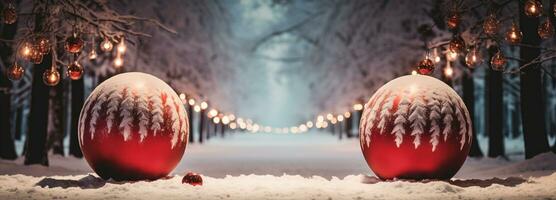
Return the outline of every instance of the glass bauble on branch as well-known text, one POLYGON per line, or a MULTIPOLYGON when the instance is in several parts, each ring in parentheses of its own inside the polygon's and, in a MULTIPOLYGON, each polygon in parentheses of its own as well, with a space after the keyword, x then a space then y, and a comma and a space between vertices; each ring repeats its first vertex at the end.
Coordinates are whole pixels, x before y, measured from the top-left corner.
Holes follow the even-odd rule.
POLYGON ((84 71, 83 67, 76 61, 74 61, 69 65, 67 69, 66 74, 71 80, 77 80, 81 79, 84 71))
POLYGON ((419 74, 426 75, 431 75, 434 70, 434 64, 432 60, 427 56, 427 57, 419 62, 417 66, 417 71, 419 74))
POLYGON ((474 47, 470 49, 465 58, 466 66, 472 69, 481 64, 482 62, 482 58, 480 52, 477 47, 474 47))
POLYGON ((523 34, 516 23, 514 22, 506 34, 506 41, 511 44, 517 44, 521 42, 523 35, 523 34))
POLYGON ((8 68, 7 73, 6 71, 8 79, 12 80, 13 81, 21 80, 21 79, 23 76, 25 71, 23 67, 21 66, 16 62, 12 65, 12 66, 8 68))
POLYGON ((465 41, 463 39, 460 35, 455 35, 449 43, 449 51, 456 53, 458 53, 458 54, 464 51, 466 47, 465 41))
POLYGON ((540 24, 537 31, 540 38, 543 39, 548 39, 553 37, 554 35, 554 27, 551 22, 550 17, 547 17, 545 21, 540 24))
POLYGON ((496 35, 499 30, 499 25, 500 23, 496 17, 496 15, 494 14, 489 14, 485 19, 483 23, 483 30, 485 34, 492 36, 492 35, 496 35))
POLYGON ((2 15, 4 24, 14 24, 17 20, 17 13, 15 7, 12 3, 9 3, 3 10, 2 15))
POLYGON ((35 39, 35 43, 34 45, 36 50, 43 55, 45 55, 49 53, 51 47, 50 40, 45 36, 39 36, 35 39))
POLYGON ((54 86, 58 84, 60 80, 60 75, 57 69, 53 66, 45 71, 43 74, 43 83, 49 86, 54 86))
POLYGON ((78 34, 76 33, 74 33, 66 39, 65 44, 65 50, 71 53, 79 53, 82 49, 84 44, 84 40, 80 38, 78 34))
POLYGON ((542 14, 543 8, 542 3, 538 0, 526 0, 524 4, 524 12, 526 16, 533 17, 540 17, 542 14))
POLYGON ((491 68, 495 71, 504 71, 507 63, 507 60, 505 56, 501 51, 502 50, 498 50, 495 54, 491 59, 490 64, 491 64, 491 68))
POLYGON ((43 58, 43 54, 35 48, 34 47, 31 51, 30 56, 29 58, 31 62, 35 64, 39 64, 42 63, 43 58))

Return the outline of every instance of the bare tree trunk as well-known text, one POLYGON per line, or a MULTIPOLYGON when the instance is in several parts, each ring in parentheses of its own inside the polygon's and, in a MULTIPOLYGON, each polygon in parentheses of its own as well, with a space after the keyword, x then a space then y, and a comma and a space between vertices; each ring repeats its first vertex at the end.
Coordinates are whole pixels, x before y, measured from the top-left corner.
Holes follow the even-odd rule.
MULTIPOLYGON (((539 154, 550 150, 546 133, 545 119, 542 100, 543 96, 542 76, 539 63, 527 67, 522 70, 520 75, 521 93, 521 105, 525 151, 525 158, 531 158, 539 154)), ((525 46, 520 46, 520 65, 528 63, 540 55, 540 49, 528 47, 529 46, 538 46, 540 43, 540 39, 537 33, 537 28, 539 24, 539 19, 525 16, 523 12, 519 12, 520 26, 524 36, 522 42, 525 46)), ((519 1, 519 11, 522 11, 524 7, 524 2, 519 1)))
POLYGON ((346 136, 349 138, 353 137, 352 134, 352 125, 353 121, 352 121, 354 116, 353 115, 352 113, 350 117, 345 119, 345 128, 346 136))
POLYGON ((64 104, 64 86, 66 81, 62 81, 50 91, 50 115, 48 135, 48 146, 47 144, 48 149, 52 149, 54 154, 64 155, 63 143, 63 139, 65 135, 64 124, 64 108, 63 110, 64 104))
MULTIPOLYGON (((491 67, 488 67, 487 72, 486 79, 488 79, 488 84, 485 88, 487 91, 484 93, 488 95, 488 115, 486 116, 488 127, 487 131, 489 137, 489 141, 488 156, 491 157, 505 156, 502 115, 503 109, 503 101, 502 72, 498 71, 494 71, 491 67)), ((493 56, 499 48, 496 47, 490 47, 488 51, 489 51, 489 57, 493 56)))
POLYGON ((203 143, 205 135, 206 128, 205 127, 205 123, 206 113, 205 109, 203 109, 200 111, 199 122, 199 137, 198 139, 199 143, 203 143))
MULTIPOLYGON (((0 91, 0 158, 4 159, 8 159, 12 160, 17 158, 17 155, 15 149, 14 141, 11 130, 10 118, 11 108, 11 97, 10 90, 12 86, 11 82, 8 79, 5 72, 12 63, 10 63, 10 58, 13 53, 12 47, 5 43, 0 41, 0 49, 2 50, 0 53, 1 64, 4 68, 4 70, 0 69, 0 91)), ((10 25, 2 24, 0 38, 9 40, 14 39, 17 27, 17 23, 10 25)))
MULTIPOLYGON (((464 73, 462 80, 463 84, 463 98, 464 102, 468 109, 471 119, 472 122, 475 122, 475 96, 474 87, 473 70, 469 70, 471 71, 464 73)), ((471 147, 469 154, 469 156, 474 157, 483 157, 483 154, 478 143, 477 135, 476 132, 474 124, 471 128, 472 128, 472 133, 473 137, 471 147)))
POLYGON ((79 118, 80 112, 84 103, 84 79, 83 78, 71 81, 71 99, 70 130, 69 135, 70 137, 69 154, 79 158, 83 156, 79 145, 78 132, 78 128, 79 118))
POLYGON ((193 106, 188 104, 186 101, 187 111, 189 114, 188 122, 189 124, 189 142, 192 143, 194 142, 193 121, 194 114, 193 110, 193 106))
POLYGON ((33 70, 33 78, 30 110, 29 125, 25 148, 25 165, 38 164, 48 166, 48 161, 46 145, 48 121, 49 101, 49 92, 51 88, 43 83, 42 78, 44 72, 51 67, 52 58, 50 54, 44 56, 42 63, 34 65, 33 70))

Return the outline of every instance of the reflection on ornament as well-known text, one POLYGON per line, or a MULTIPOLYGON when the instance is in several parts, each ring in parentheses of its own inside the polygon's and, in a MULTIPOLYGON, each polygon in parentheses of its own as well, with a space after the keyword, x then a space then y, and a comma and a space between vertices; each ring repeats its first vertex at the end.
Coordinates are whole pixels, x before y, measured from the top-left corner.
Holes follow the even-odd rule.
POLYGON ((25 71, 23 67, 21 67, 16 61, 7 71, 7 75, 8 79, 12 80, 13 81, 21 80, 21 79, 23 76, 25 71))
POLYGON ((17 13, 15 7, 12 3, 9 3, 3 10, 3 20, 5 24, 13 24, 16 22, 17 18, 17 13))
POLYGON ((542 3, 538 0, 526 0, 526 1, 524 4, 524 11, 527 16, 532 17, 538 17, 542 15, 542 3))
POLYGON ((65 46, 66 51, 70 52, 71 53, 79 53, 81 50, 84 44, 84 41, 76 34, 78 33, 74 33, 66 39, 65 46))
POLYGON ((512 23, 512 25, 510 29, 506 34, 506 41, 507 41, 511 44, 517 44, 521 42, 523 34, 522 33, 519 28, 516 24, 517 23, 512 23))
POLYGON ((37 50, 34 48, 32 50, 29 58, 31 62, 35 64, 39 64, 42 63, 43 58, 43 54, 42 54, 37 50))
POLYGON ((408 75, 390 81, 375 92, 366 105, 360 123, 360 143, 362 152, 368 165, 377 176, 382 179, 449 179, 456 174, 466 160, 472 142, 472 124, 469 113, 463 101, 452 88, 434 77, 419 75, 408 75))
POLYGON ((545 21, 539 25, 538 30, 537 29, 538 34, 541 39, 548 39, 554 36, 554 28, 550 19, 550 17, 547 17, 545 21))
POLYGON ((448 61, 455 61, 459 55, 458 54, 457 52, 448 51, 447 53, 447 57, 448 61))
POLYGON ((48 38, 44 36, 38 36, 35 40, 35 49, 40 53, 43 55, 45 55, 49 53, 51 47, 50 42, 48 38))
POLYGON ((93 48, 88 55, 88 57, 91 61, 92 60, 96 59, 98 55, 97 54, 95 50, 93 48))
POLYGON ((82 76, 84 71, 82 66, 76 61, 73 62, 73 63, 68 66, 67 71, 67 76, 72 80, 79 80, 82 76))
POLYGON ((468 52, 465 58, 466 65, 470 68, 472 69, 481 64, 482 63, 482 59, 479 50, 475 47, 468 52))
POLYGON ((455 35, 449 43, 449 49, 451 52, 460 53, 464 51, 466 47, 466 46, 465 42, 461 36, 457 35, 456 37, 455 35))
POLYGON ((29 42, 24 42, 20 47, 19 54, 21 58, 25 60, 29 60, 31 56, 31 54, 33 50, 32 44, 29 42))
POLYGON ((496 15, 494 14, 489 14, 485 19, 483 25, 483 29, 484 33, 491 36, 497 34, 497 33, 499 29, 499 22, 496 18, 496 15))
POLYGON ((417 70, 418 73, 424 75, 430 75, 434 70, 434 64, 432 60, 431 60, 427 57, 418 63, 417 70))
POLYGON ((113 45, 111 41, 107 38, 103 38, 105 39, 101 42, 100 46, 102 51, 107 52, 111 51, 113 49, 113 45))
POLYGON ((49 86, 54 86, 58 84, 60 80, 60 75, 58 71, 57 72, 56 67, 51 67, 51 68, 46 70, 43 74, 43 83, 49 86))
POLYGON ((490 62, 491 64, 491 68, 495 71, 504 71, 506 63, 507 63, 506 57, 504 55, 499 49, 498 52, 492 57, 490 62))
POLYGON ((448 18, 447 22, 446 22, 449 29, 454 30, 459 26, 460 21, 460 17, 458 13, 456 12, 452 12, 448 18))

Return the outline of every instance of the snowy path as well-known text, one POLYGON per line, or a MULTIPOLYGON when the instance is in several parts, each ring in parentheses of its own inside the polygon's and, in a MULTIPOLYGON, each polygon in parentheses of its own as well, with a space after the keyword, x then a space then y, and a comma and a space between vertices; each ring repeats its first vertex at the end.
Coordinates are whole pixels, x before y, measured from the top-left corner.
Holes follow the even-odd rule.
POLYGON ((94 175, 83 160, 51 156, 51 167, 31 166, 21 166, 22 160, 12 161, 0 160, 0 199, 29 198, 77 198, 81 199, 96 198, 110 199, 117 198, 140 199, 152 199, 152 195, 166 198, 209 199, 338 199, 387 199, 393 197, 405 199, 426 198, 496 198, 501 197, 524 198, 556 198, 556 158, 556 154, 544 154, 531 160, 523 161, 516 157, 509 161, 501 159, 469 159, 451 183, 441 181, 412 183, 408 182, 376 182, 362 157, 357 140, 346 140, 338 141, 336 137, 329 136, 324 133, 313 133, 303 135, 249 134, 228 135, 225 139, 215 138, 203 145, 190 145, 182 162, 174 172, 175 176, 169 179, 150 182, 120 183, 102 181, 94 175), (189 187, 181 184, 181 176, 187 171, 199 172, 204 175, 205 186, 200 187, 189 187), (506 180, 496 179, 492 177, 512 177, 506 180))

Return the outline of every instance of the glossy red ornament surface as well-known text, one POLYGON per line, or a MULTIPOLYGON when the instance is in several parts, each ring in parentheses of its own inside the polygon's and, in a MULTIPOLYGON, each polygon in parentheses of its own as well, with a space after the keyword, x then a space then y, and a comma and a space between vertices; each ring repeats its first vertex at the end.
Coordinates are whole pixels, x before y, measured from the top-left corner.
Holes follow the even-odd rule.
POLYGON ((176 166, 183 156, 187 143, 188 133, 187 114, 179 97, 167 84, 155 77, 144 73, 133 72, 120 74, 107 80, 97 87, 87 99, 80 115, 79 132, 80 146, 85 158, 94 171, 101 177, 105 179, 124 180, 141 180, 148 179, 152 180, 167 176, 176 166))
POLYGON ((425 58, 425 59, 419 62, 417 67, 417 71, 419 74, 426 75, 430 75, 434 70, 434 65, 433 61, 428 58, 425 58))
POLYGON ((201 186, 203 185, 203 181, 202 176, 196 173, 190 172, 189 172, 183 177, 182 182, 182 184, 189 184, 195 186, 201 186))
POLYGON ((82 66, 76 61, 73 62, 73 63, 68 66, 67 72, 67 76, 72 80, 78 80, 82 77, 84 70, 82 66))
POLYGON ((79 53, 81 50, 84 44, 84 42, 77 34, 73 34, 66 39, 65 44, 65 50, 71 53, 79 53))
POLYGON ((421 75, 409 75, 392 80, 377 91, 365 106, 360 126, 360 139, 362 152, 369 166, 376 175, 382 179, 448 179, 454 176, 463 164, 468 154, 472 135, 472 126, 466 106, 456 92, 447 85, 435 78, 421 75))

